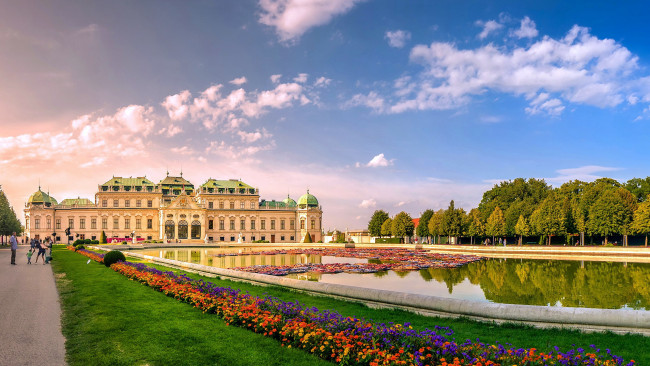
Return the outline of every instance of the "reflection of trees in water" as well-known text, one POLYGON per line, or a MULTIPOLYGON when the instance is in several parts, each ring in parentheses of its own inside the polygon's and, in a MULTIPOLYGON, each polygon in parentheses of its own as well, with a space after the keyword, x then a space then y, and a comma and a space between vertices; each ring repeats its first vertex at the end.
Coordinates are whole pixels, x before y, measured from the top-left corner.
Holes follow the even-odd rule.
POLYGON ((446 269, 431 268, 419 271, 421 277, 426 281, 433 279, 445 283, 451 294, 454 287, 467 279, 473 284, 480 286, 487 299, 499 303, 506 303, 536 305, 554 305, 559 302, 564 306, 577 307, 610 308, 619 308, 625 305, 635 308, 650 308, 650 266, 646 264, 629 264, 626 268, 622 263, 586 262, 583 267, 580 262, 566 261, 514 260, 492 259, 471 263, 460 268, 446 269))
POLYGON ((386 276, 388 273, 388 271, 380 271, 373 273, 374 276, 378 278, 380 278, 386 276))

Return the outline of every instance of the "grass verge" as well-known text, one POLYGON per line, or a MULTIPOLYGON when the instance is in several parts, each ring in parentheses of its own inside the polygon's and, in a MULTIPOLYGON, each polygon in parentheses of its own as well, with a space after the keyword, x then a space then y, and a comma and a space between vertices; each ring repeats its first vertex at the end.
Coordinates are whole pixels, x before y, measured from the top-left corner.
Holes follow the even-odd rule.
MULTIPOLYGON (((186 365, 202 364, 265 365, 294 365, 327 363, 305 353, 280 347, 276 341, 242 329, 225 326, 221 320, 131 281, 97 263, 86 264, 87 258, 58 247, 55 253, 54 269, 57 274, 63 312, 63 331, 66 338, 67 359, 70 364, 97 364, 160 365, 172 363, 186 365)), ((650 364, 650 355, 646 353, 648 338, 636 335, 619 335, 608 333, 584 334, 576 331, 539 329, 515 325, 498 325, 461 319, 432 318, 397 310, 377 310, 358 304, 322 297, 315 297, 278 287, 264 287, 188 274, 194 278, 203 278, 218 285, 238 288, 258 296, 272 295, 286 301, 296 301, 323 309, 333 309, 344 315, 356 316, 380 322, 410 322, 417 329, 432 328, 437 325, 451 327, 455 332, 454 336, 458 341, 480 338, 482 342, 510 344, 514 346, 550 350, 556 345, 563 350, 579 347, 588 348, 591 344, 610 349, 627 360, 634 359, 639 365, 650 364)))

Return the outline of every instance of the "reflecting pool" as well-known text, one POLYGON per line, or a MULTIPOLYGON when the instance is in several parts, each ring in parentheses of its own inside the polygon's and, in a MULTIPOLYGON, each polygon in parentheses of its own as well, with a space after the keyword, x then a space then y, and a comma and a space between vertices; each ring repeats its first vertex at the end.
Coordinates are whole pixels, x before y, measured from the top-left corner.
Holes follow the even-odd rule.
MULTIPOLYGON (((643 263, 602 262, 492 258, 468 264, 459 268, 432 268, 415 271, 386 271, 366 274, 346 273, 329 274, 313 273, 292 274, 286 277, 299 279, 451 298, 500 303, 551 306, 600 308, 616 309, 621 308, 650 309, 650 264, 643 263)), ((337 257, 303 254, 245 255, 246 248, 223 248, 207 249, 194 249, 146 250, 144 254, 223 268, 242 267, 256 265, 292 265, 304 263, 366 263, 368 259, 337 257), (215 256, 227 252, 227 256, 215 256)), ((257 252, 266 248, 254 248, 257 252)))

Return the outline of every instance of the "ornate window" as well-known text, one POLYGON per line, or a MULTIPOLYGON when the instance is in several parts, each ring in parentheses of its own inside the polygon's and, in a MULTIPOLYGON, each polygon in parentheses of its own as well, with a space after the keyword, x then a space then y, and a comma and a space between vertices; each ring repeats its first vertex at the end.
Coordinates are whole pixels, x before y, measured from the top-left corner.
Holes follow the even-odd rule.
POLYGON ((113 220, 113 229, 119 229, 119 219, 118 217, 114 217, 113 220))
POLYGON ((256 222, 256 220, 255 219, 251 219, 251 230, 255 230, 256 222))
POLYGON ((151 219, 147 219, 147 229, 152 229, 153 224, 152 226, 152 224, 153 220, 151 219))
POLYGON ((165 223, 165 235, 167 239, 174 239, 175 235, 174 236, 175 228, 175 224, 173 220, 167 220, 165 223))
POLYGON ((119 207, 119 200, 115 199, 113 201, 113 207, 119 207))
POLYGON ((311 221, 311 229, 315 229, 315 221, 313 218, 311 221))
POLYGON ((240 230, 245 230, 245 219, 241 219, 240 222, 240 230))
POLYGON ((95 218, 91 218, 91 229, 97 229, 97 219, 95 218))
POLYGON ((271 230, 275 230, 275 220, 271 220, 271 230))
POLYGON ((291 219, 293 220, 290 220, 290 230, 295 230, 295 220, 291 219))
POLYGON ((80 223, 79 228, 81 229, 85 229, 85 218, 80 218, 80 223))
POLYGON ((141 229, 141 220, 140 218, 136 218, 136 227, 134 228, 138 229, 141 229))
POLYGON ((55 228, 57 229, 61 229, 61 219, 56 219, 55 224, 55 228))
POLYGON ((201 233, 201 225, 199 221, 198 220, 194 220, 192 223, 191 228, 191 238, 194 239, 200 239, 201 233))
POLYGON ((183 220, 180 220, 178 224, 178 239, 187 239, 188 237, 188 225, 187 221, 183 220))
POLYGON ((125 207, 130 207, 130 199, 125 199, 125 207))
POLYGON ((136 207, 139 208, 141 207, 141 200, 137 199, 139 200, 136 200, 136 207))
POLYGON ((69 218, 69 222, 68 226, 70 229, 74 229, 74 218, 69 218))
POLYGON ((230 221, 230 230, 235 230, 235 221, 236 220, 232 219, 230 221))
POLYGON ((281 220, 280 224, 280 228, 281 230, 285 230, 285 220, 281 220))
POLYGON ((125 229, 130 229, 130 218, 125 218, 125 229))
POLYGON ((224 221, 222 218, 220 221, 219 219, 219 230, 225 230, 225 226, 224 221))
POLYGON ((107 218, 102 218, 102 229, 108 229, 107 218))

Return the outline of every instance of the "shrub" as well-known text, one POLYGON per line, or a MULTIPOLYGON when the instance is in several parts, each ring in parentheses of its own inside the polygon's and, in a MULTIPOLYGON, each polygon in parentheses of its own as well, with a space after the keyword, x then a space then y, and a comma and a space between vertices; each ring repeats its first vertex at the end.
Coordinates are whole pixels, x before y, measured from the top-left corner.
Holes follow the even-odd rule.
POLYGON ((308 231, 305 237, 304 242, 305 243, 312 243, 312 239, 310 234, 308 231))
POLYGON ((90 239, 85 239, 84 242, 84 244, 92 244, 92 240, 90 239))
POLYGON ((82 250, 80 249, 85 249, 84 245, 80 245, 82 244, 75 246, 75 251, 82 250))
POLYGON ((91 244, 99 244, 99 240, 95 240, 91 242, 93 243, 91 244))
POLYGON ((125 261, 126 259, 124 255, 121 251, 115 250, 113 250, 105 254, 104 258, 104 262, 105 266, 110 267, 110 264, 111 265, 120 261, 125 261))
POLYGON ((106 235, 104 231, 102 231, 100 236, 99 241, 101 244, 105 244, 107 243, 106 239, 106 235))
POLYGON ((125 245, 128 243, 125 241, 124 241, 120 244, 125 245))

